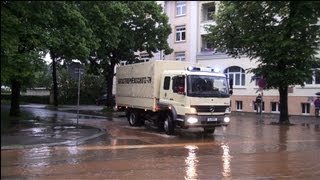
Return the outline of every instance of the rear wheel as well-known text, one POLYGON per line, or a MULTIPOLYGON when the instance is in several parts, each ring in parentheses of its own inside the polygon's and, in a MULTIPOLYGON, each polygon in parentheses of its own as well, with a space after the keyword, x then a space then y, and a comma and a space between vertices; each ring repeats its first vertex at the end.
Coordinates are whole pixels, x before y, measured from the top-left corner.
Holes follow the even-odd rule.
POLYGON ((166 134, 170 135, 174 134, 174 124, 172 116, 169 114, 168 113, 165 117, 164 125, 164 129, 166 134))
POLYGON ((215 130, 215 127, 211 127, 209 128, 204 128, 204 133, 209 134, 213 134, 215 130))
POLYGON ((134 111, 128 112, 128 115, 127 115, 130 126, 137 126, 141 125, 140 118, 138 113, 134 111))

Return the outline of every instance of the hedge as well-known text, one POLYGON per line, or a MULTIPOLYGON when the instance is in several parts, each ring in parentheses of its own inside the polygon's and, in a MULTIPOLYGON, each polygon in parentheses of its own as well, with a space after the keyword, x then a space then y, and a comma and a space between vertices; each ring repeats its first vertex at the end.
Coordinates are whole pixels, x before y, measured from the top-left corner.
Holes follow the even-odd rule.
MULTIPOLYGON (((32 103, 41 104, 50 104, 50 96, 20 96, 20 102, 32 103)), ((11 94, 1 94, 1 100, 6 100, 11 101, 11 94)))

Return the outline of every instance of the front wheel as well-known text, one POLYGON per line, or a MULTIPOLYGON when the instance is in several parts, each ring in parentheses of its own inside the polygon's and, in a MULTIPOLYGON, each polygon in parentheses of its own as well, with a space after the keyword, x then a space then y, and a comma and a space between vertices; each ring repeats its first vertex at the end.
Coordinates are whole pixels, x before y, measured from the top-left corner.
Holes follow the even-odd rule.
POLYGON ((169 114, 168 113, 165 117, 164 125, 164 129, 166 134, 170 135, 174 134, 174 124, 172 116, 169 114))

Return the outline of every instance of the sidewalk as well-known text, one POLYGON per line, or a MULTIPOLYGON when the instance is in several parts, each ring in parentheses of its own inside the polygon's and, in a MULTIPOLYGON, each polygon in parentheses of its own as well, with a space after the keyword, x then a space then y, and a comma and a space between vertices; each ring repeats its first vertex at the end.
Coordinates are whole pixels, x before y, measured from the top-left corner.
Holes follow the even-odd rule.
POLYGON ((24 129, 11 134, 7 134, 1 135, 1 150, 8 149, 34 148, 46 146, 69 145, 76 145, 81 144, 87 140, 95 138, 101 135, 105 134, 105 130, 92 127, 79 125, 78 127, 74 125, 55 125, 57 126, 45 127, 34 127, 24 128, 24 129))
MULTIPOLYGON (((76 145, 81 144, 90 139, 98 137, 106 133, 104 129, 84 125, 72 123, 69 119, 67 119, 60 121, 54 123, 49 121, 43 120, 33 120, 23 121, 11 128, 6 132, 1 134, 1 150, 13 149, 34 148, 42 147, 46 146, 71 145, 76 145)), ((41 109, 44 107, 32 107, 37 109, 41 109)))

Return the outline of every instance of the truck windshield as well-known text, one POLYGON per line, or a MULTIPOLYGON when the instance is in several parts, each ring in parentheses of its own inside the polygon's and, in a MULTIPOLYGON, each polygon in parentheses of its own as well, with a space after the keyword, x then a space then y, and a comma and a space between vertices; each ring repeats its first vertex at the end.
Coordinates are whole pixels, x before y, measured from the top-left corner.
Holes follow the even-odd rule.
POLYGON ((199 75, 191 75, 187 76, 187 96, 198 97, 229 97, 227 82, 226 78, 224 77, 215 76, 199 75))

